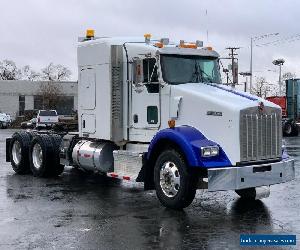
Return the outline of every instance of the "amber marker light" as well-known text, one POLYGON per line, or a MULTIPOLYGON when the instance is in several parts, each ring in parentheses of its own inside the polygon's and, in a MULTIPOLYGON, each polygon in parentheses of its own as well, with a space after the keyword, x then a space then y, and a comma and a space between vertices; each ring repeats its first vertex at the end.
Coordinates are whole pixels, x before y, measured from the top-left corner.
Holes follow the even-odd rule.
POLYGON ((86 32, 86 37, 89 38, 93 38, 95 34, 95 31, 92 29, 88 29, 86 32))
POLYGON ((158 42, 154 44, 155 46, 159 48, 163 48, 163 46, 164 46, 162 42, 158 42))
POLYGON ((150 43, 151 35, 152 34, 147 33, 145 34, 144 35, 145 41, 148 45, 150 43))
POLYGON ((172 119, 168 121, 168 124, 169 128, 174 128, 176 124, 175 120, 173 119, 172 119))

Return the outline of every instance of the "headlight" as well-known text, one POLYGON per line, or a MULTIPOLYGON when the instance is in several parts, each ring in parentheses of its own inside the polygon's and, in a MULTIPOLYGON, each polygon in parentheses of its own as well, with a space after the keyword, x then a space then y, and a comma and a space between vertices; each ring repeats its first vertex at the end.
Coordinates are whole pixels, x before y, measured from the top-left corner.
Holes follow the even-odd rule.
POLYGON ((205 147, 201 147, 201 156, 204 157, 211 157, 219 155, 219 147, 217 146, 209 146, 205 147))

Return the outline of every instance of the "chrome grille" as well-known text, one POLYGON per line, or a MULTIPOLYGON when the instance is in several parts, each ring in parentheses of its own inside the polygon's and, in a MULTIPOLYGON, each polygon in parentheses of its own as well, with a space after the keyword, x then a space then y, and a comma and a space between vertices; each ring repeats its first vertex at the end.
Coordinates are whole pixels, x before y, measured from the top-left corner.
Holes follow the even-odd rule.
POLYGON ((240 142, 241 148, 240 152, 241 156, 241 162, 256 161, 261 161, 268 160, 277 159, 281 157, 282 134, 281 115, 281 111, 278 109, 267 107, 265 107, 262 113, 259 112, 257 107, 252 107, 241 111, 240 116, 240 142))

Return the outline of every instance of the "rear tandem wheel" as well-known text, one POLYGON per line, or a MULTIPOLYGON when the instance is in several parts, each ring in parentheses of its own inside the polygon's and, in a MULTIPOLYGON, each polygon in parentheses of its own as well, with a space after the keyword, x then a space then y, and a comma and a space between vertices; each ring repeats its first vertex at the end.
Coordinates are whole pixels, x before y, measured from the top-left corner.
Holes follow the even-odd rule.
POLYGON ((59 149, 61 138, 57 135, 38 134, 32 139, 29 152, 30 166, 31 170, 34 176, 41 177, 45 177, 58 176, 63 172, 64 166, 59 164, 59 149))
POLYGON ((19 131, 21 132, 15 132, 12 137, 12 139, 10 143, 9 154, 10 154, 11 164, 14 171, 18 174, 27 174, 31 172, 30 170, 29 163, 29 149, 30 145, 31 137, 28 133, 24 131, 19 131))

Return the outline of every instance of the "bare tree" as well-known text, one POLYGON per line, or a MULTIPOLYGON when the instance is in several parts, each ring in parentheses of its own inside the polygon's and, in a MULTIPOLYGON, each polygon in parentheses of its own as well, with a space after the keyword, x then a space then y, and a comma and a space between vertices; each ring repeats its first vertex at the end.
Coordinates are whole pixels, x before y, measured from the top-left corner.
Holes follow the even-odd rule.
MULTIPOLYGON (((282 78, 281 95, 282 95, 282 92, 284 96, 286 92, 286 84, 285 82, 286 80, 296 78, 296 74, 295 73, 287 72, 285 73, 283 73, 282 78)), ((273 90, 276 93, 273 95, 278 95, 280 94, 279 91, 279 82, 277 82, 277 83, 273 90)))
POLYGON ((6 60, 0 61, 0 79, 3 80, 17 80, 21 78, 21 72, 17 67, 14 61, 5 59, 6 60))
POLYGON ((28 65, 24 66, 21 70, 21 79, 23 80, 27 80, 34 81, 41 80, 41 74, 31 69, 32 68, 28 65))
POLYGON ((255 83, 253 87, 253 93, 258 96, 264 98, 265 98, 271 93, 272 89, 272 85, 267 82, 265 77, 257 77, 255 83))
POLYGON ((71 72, 68 68, 62 65, 58 64, 56 65, 52 63, 49 64, 49 65, 42 69, 42 74, 41 76, 43 80, 52 81, 61 81, 68 80, 70 77, 72 73, 71 72))
POLYGON ((296 78, 296 74, 295 73, 287 72, 282 75, 282 79, 283 81, 286 80, 296 78))
POLYGON ((59 104, 63 97, 63 93, 62 93, 60 85, 57 83, 51 82, 47 82, 45 83, 41 83, 37 95, 41 97, 42 99, 42 104, 44 109, 57 109, 57 105, 59 104))

